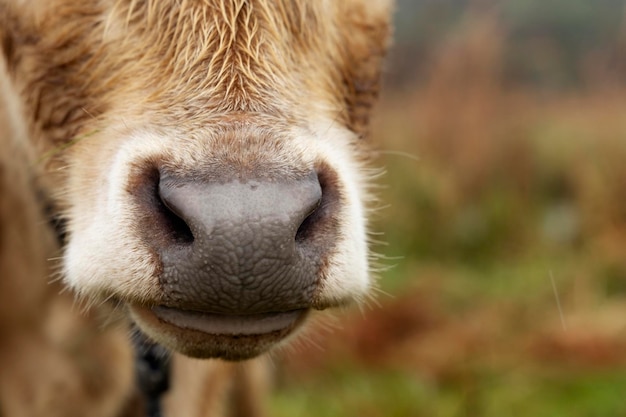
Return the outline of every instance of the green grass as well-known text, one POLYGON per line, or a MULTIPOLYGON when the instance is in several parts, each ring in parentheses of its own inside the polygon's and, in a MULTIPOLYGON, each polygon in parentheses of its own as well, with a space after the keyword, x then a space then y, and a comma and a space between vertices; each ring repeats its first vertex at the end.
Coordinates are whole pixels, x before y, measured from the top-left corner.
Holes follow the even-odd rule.
POLYGON ((321 378, 278 390, 272 401, 272 415, 276 417, 309 416, 320 416, 337 417, 349 415, 368 417, 396 417, 420 415, 424 403, 433 395, 432 388, 407 374, 385 370, 373 372, 348 367, 338 368, 321 378))
POLYGON ((626 372, 622 370, 588 373, 552 373, 539 370, 534 371, 515 369, 465 370, 446 383, 438 384, 416 375, 394 371, 357 369, 349 367, 336 369, 329 375, 279 389, 272 399, 270 413, 276 417, 306 416, 327 417, 353 416, 374 417, 406 417, 410 416, 447 417, 529 417, 616 417, 626 415, 626 402, 623 394, 626 390, 626 372))

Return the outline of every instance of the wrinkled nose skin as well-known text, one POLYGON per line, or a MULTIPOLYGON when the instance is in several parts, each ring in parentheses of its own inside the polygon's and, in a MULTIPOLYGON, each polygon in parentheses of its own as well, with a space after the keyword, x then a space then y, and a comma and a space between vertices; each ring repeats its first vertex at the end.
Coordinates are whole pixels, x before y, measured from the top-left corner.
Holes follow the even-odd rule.
POLYGON ((168 211, 175 229, 176 238, 160 248, 163 270, 161 284, 166 295, 165 304, 181 309, 226 314, 244 315, 295 310, 309 307, 316 290, 320 260, 316 249, 306 237, 310 234, 311 220, 322 199, 322 189, 315 173, 307 177, 280 181, 260 180, 221 182, 193 182, 167 177, 160 178, 158 190, 161 201, 168 211))

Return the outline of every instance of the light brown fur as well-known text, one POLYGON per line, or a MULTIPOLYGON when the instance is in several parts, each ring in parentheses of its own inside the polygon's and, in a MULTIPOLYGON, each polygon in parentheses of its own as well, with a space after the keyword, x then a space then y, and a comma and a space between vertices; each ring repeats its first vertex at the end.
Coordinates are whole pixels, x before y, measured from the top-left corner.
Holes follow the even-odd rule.
POLYGON ((56 1, 31 1, 27 11, 22 11, 11 2, 0 3, 0 10, 5 17, 3 39, 11 72, 21 72, 15 81, 25 95, 26 107, 35 109, 29 120, 44 152, 78 137, 87 120, 105 115, 124 114, 127 118, 158 114, 163 125, 184 119, 189 127, 226 113, 252 112, 279 115, 281 119, 305 117, 311 112, 323 112, 360 134, 367 133, 369 110, 375 100, 379 86, 379 77, 388 38, 388 6, 385 1, 372 2, 350 1, 341 2, 267 1, 158 1, 76 2, 56 1), (64 95, 58 95, 58 85, 63 85, 64 95), (75 33, 81 33, 84 38, 77 42, 75 33))
POLYGON ((3 129, 0 135, 0 262, 0 382, 0 415, 17 417, 38 416, 78 417, 86 415, 103 417, 117 415, 122 411, 132 387, 132 355, 124 329, 101 326, 95 312, 88 315, 77 314, 71 294, 60 294, 61 287, 50 284, 50 267, 46 260, 56 255, 57 249, 43 216, 33 188, 35 179, 31 170, 35 163, 25 141, 25 127, 20 123, 19 108, 4 69, 0 67, 0 125, 3 129))
MULTIPOLYGON (((132 353, 125 328, 102 319, 112 314, 109 306, 100 302, 110 294, 128 302, 156 303, 163 297, 155 284, 159 263, 126 238, 112 253, 140 254, 141 262, 115 265, 106 274, 131 271, 128 281, 116 281, 113 288, 84 289, 103 281, 97 276, 87 283, 67 279, 73 290, 97 300, 87 315, 72 306, 72 293, 59 294, 59 284, 49 285, 51 264, 47 260, 60 254, 46 222, 41 202, 49 203, 53 211, 67 220, 70 236, 79 235, 96 217, 111 167, 124 146, 134 152, 128 137, 149 132, 128 175, 123 186, 132 187, 134 170, 155 161, 195 175, 207 162, 217 160, 254 170, 256 165, 287 174, 302 165, 304 171, 325 162, 325 152, 299 138, 311 134, 336 137, 338 147, 350 158, 340 157, 351 183, 342 177, 336 180, 348 207, 367 198, 367 175, 362 173, 363 147, 360 139, 368 134, 370 111, 378 93, 381 68, 389 36, 389 0, 231 0, 113 0, 91 1, 53 0, 0 0, 0 265, 0 416, 121 416, 133 411, 132 353)), ((243 415, 255 415, 267 376, 262 362, 237 365, 213 361, 199 362, 175 354, 173 386, 164 403, 167 415, 192 416, 216 415, 225 409, 223 397, 233 396, 243 415)), ((367 284, 346 284, 335 270, 342 267, 342 262, 327 262, 315 307, 324 308, 360 298, 367 284)), ((351 223, 341 226, 350 231, 351 223)))

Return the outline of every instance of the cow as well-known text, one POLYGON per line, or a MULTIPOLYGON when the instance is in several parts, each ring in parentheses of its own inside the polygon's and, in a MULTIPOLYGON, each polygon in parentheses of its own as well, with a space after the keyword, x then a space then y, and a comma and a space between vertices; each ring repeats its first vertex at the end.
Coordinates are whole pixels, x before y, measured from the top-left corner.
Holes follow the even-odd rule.
POLYGON ((391 0, 0 0, 0 54, 2 58, 0 104, 1 186, 0 225, 0 321, 3 341, 0 362, 8 360, 25 384, 44 387, 46 377, 60 394, 41 388, 42 405, 16 400, 9 377, 0 377, 0 414, 18 415, 23 406, 23 415, 54 415, 65 407, 79 415, 116 416, 126 411, 133 387, 132 357, 127 328, 116 323, 129 319, 148 339, 175 353, 175 379, 183 386, 193 372, 205 375, 255 367, 222 362, 209 368, 192 358, 241 361, 255 358, 295 337, 318 311, 365 301, 372 286, 367 233, 373 181, 367 142, 371 109, 378 95, 383 60, 389 41, 391 0), (11 360, 29 353, 46 368, 50 362, 65 368, 38 376, 27 370, 29 360, 11 360), (67 346, 92 359, 103 380, 96 384, 67 346), (89 313, 82 314, 66 306, 74 296, 89 313), (44 260, 55 256, 57 244, 63 249, 52 264, 54 283, 49 286, 51 265, 44 260), (59 280, 69 291, 59 294, 59 280), (15 402, 15 413, 4 410, 15 402))

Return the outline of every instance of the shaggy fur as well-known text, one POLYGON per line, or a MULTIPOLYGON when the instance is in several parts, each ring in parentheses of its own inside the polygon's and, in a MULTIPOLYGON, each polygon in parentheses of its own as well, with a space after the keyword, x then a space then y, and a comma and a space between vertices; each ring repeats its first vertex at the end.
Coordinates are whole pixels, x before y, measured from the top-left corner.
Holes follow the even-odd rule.
POLYGON ((118 327, 103 326, 95 311, 88 314, 76 314, 70 293, 61 294, 59 285, 49 285, 49 266, 46 261, 57 253, 55 242, 42 216, 35 192, 35 180, 32 169, 35 163, 25 141, 26 135, 19 112, 21 107, 7 78, 4 67, 0 67, 0 149, 0 276, 0 395, 0 415, 20 417, 33 416, 69 417, 94 416, 103 417, 120 415, 132 391, 132 354, 125 331, 118 327))
MULTIPOLYGON (((161 260, 149 241, 154 221, 137 202, 140 191, 155 170, 187 178, 205 178, 207 172, 230 178, 295 178, 313 170, 337 198, 333 213, 314 237, 325 250, 320 255, 319 283, 309 307, 316 310, 362 300, 371 286, 366 238, 366 213, 370 179, 362 137, 367 136, 370 110, 378 94, 380 72, 388 41, 390 0, 0 0, 0 195, 0 415, 15 416, 64 415, 116 416, 133 412, 132 357, 124 328, 111 325, 109 299, 113 299, 123 314, 128 306, 134 319, 152 338, 174 349, 191 354, 207 343, 147 320, 134 307, 170 303, 171 295, 163 282, 161 260), (59 294, 57 284, 49 286, 49 259, 59 252, 42 215, 42 201, 67 224, 67 243, 59 263, 63 280, 75 294, 90 301, 91 313, 82 315, 71 308, 71 293, 59 294)), ((243 387, 259 386, 263 366, 201 362, 176 355, 174 385, 165 409, 198 416, 221 408, 220 400, 205 393, 228 392, 252 405, 260 393, 243 387)), ((250 355, 266 350, 279 340, 274 338, 248 340, 250 355)), ((254 406, 242 414, 255 415, 254 406)), ((213 356, 210 350, 196 356, 213 356)))

